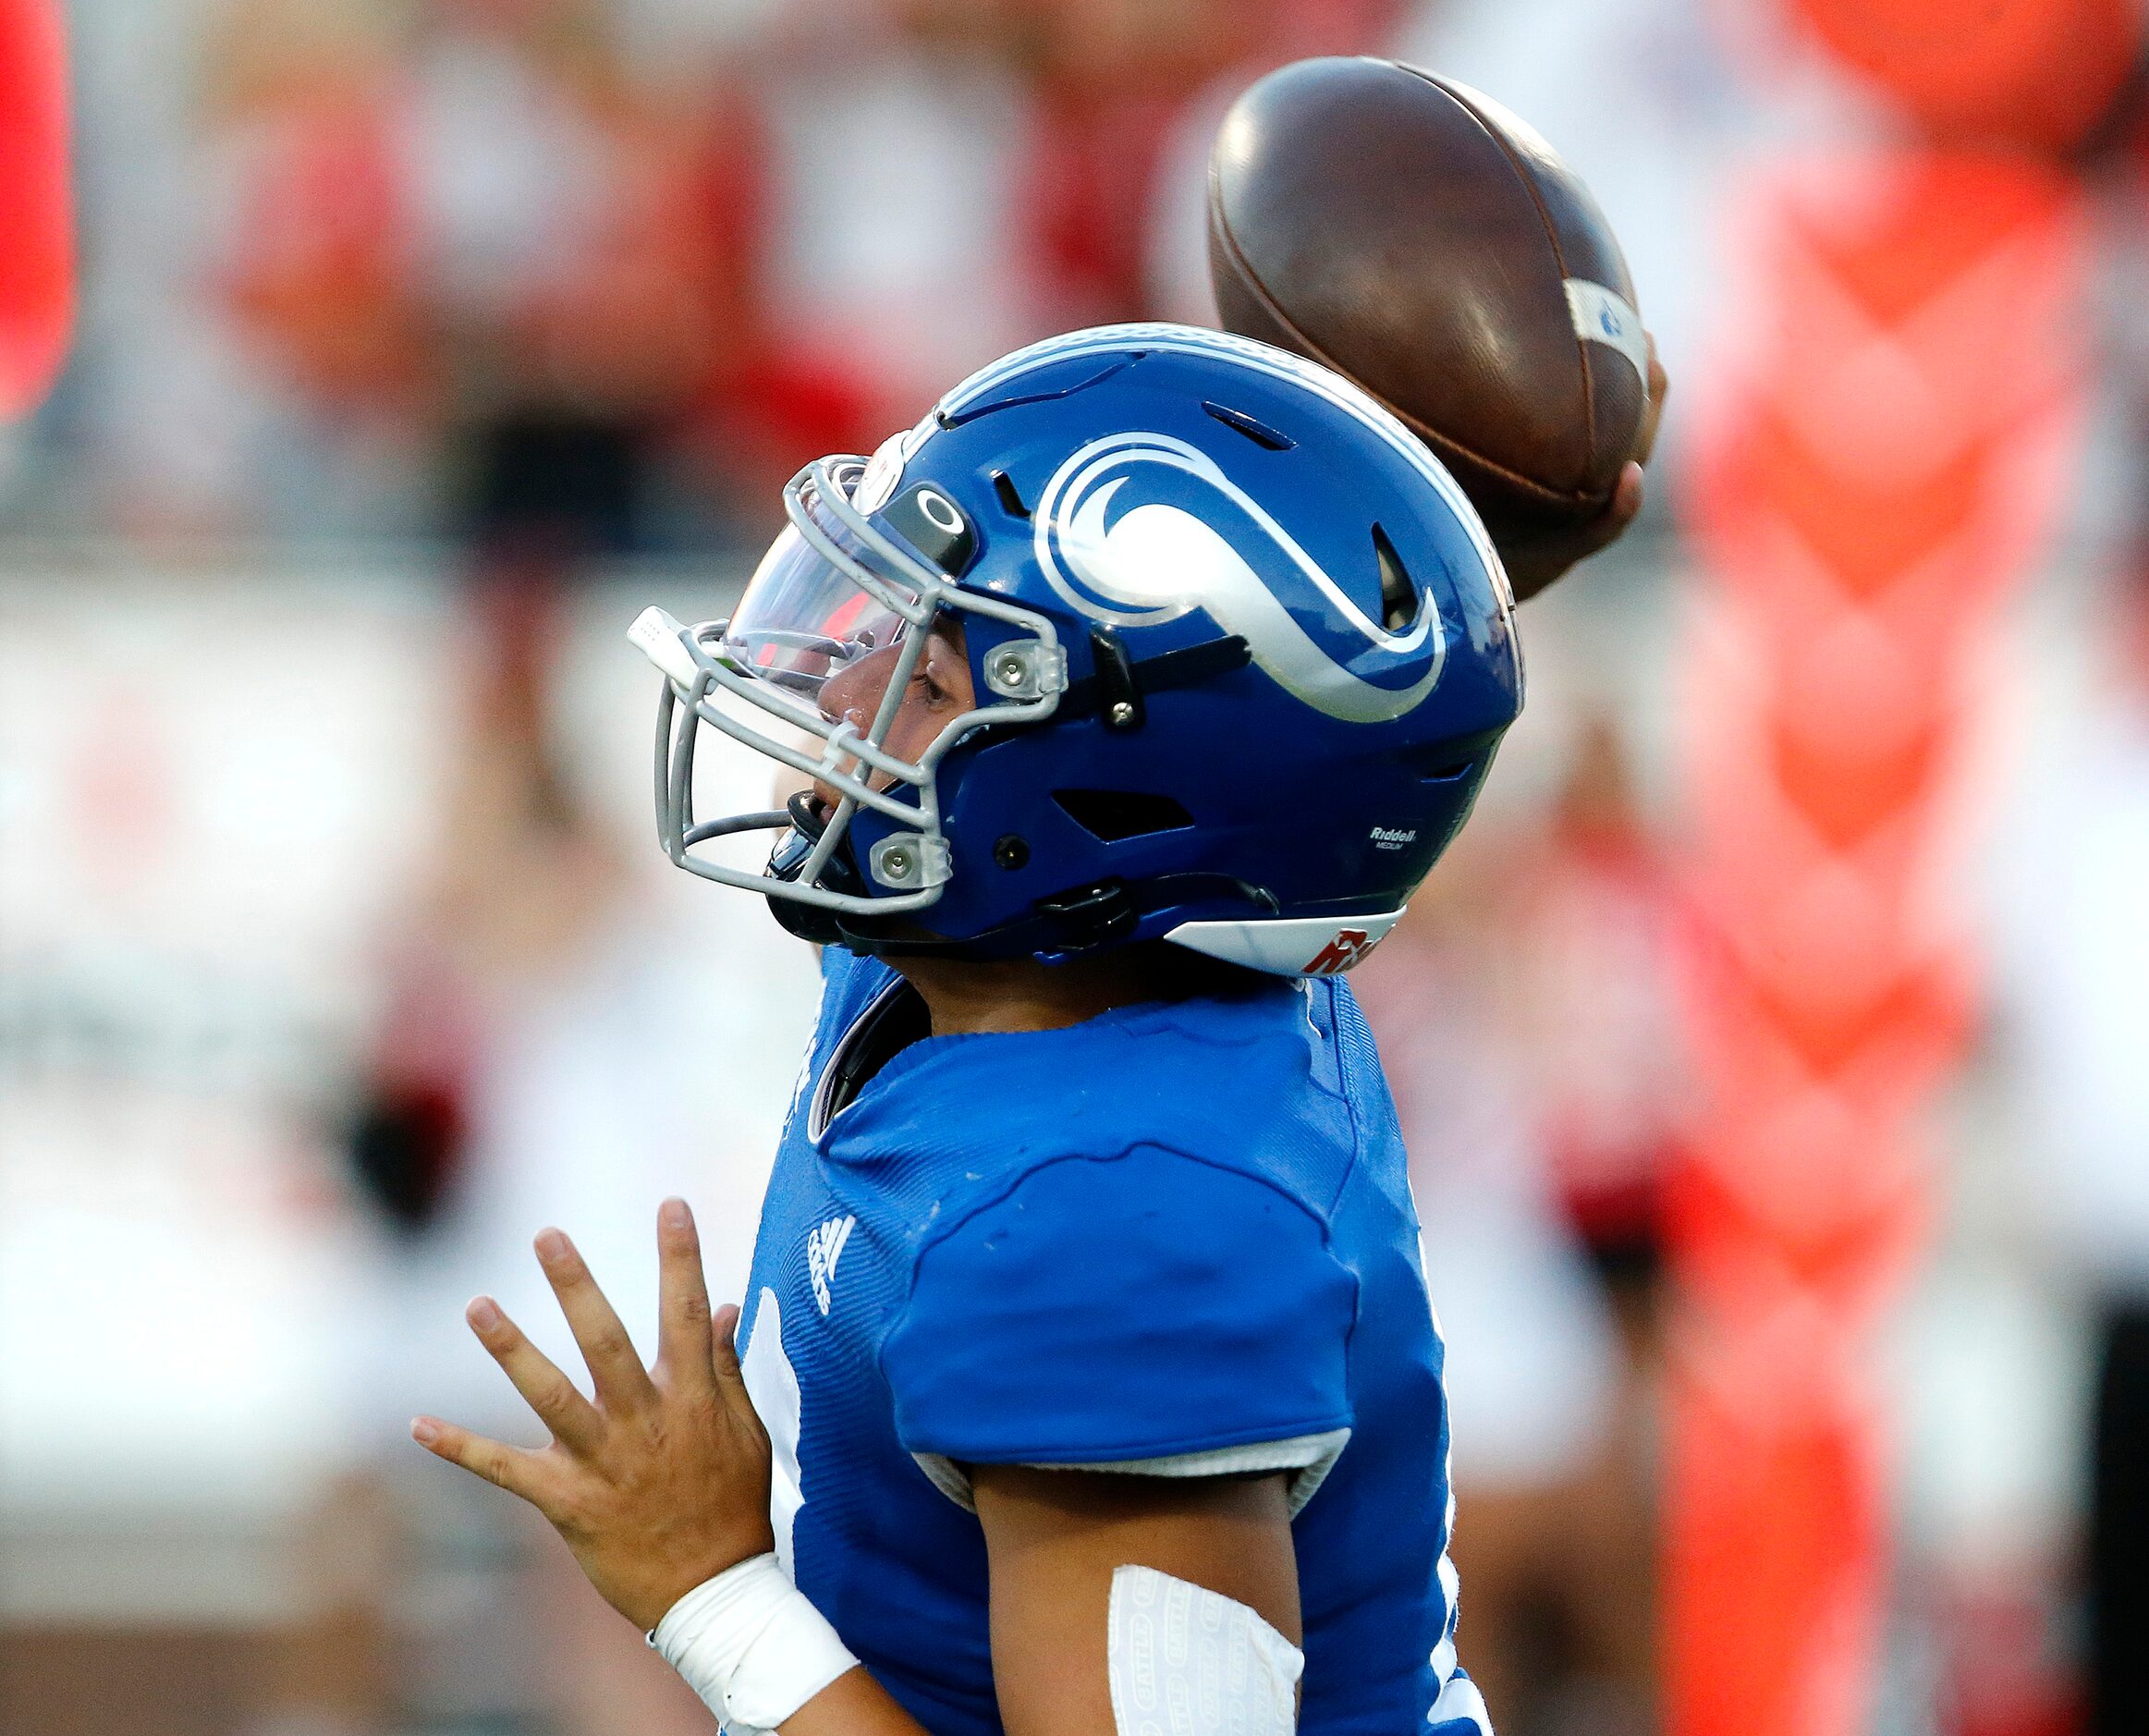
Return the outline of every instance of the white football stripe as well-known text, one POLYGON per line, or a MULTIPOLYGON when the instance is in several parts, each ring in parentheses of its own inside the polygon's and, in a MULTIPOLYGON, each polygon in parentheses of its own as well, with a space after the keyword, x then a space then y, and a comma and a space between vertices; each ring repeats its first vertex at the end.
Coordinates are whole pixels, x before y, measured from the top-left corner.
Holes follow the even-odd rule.
POLYGON ((1606 346, 1628 359, 1647 388, 1648 378, 1648 341, 1640 315, 1630 303, 1609 288, 1586 279, 1569 278, 1564 282, 1574 331, 1583 340, 1606 346))

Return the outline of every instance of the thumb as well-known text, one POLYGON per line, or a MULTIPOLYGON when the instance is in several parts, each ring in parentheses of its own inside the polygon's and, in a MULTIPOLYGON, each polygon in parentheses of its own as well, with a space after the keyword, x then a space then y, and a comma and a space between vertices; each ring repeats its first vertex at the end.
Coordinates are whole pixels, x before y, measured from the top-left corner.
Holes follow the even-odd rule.
POLYGON ((713 1311, 710 1321, 712 1363, 719 1382, 736 1388, 742 1396, 745 1390, 742 1370, 735 1341, 741 1311, 737 1304, 727 1303, 713 1311))
POLYGON ((745 1381, 734 1341, 741 1310, 733 1303, 716 1310, 712 1319, 711 1358, 715 1376, 715 1396, 726 1412, 752 1435, 765 1442, 768 1436, 745 1381))
POLYGON ((1647 404, 1634 446, 1633 458, 1644 466, 1649 462, 1661 423, 1669 384, 1666 370, 1658 355, 1654 336, 1648 339, 1647 404))
POLYGON ((1609 524, 1615 528, 1606 541, 1606 545, 1631 525, 1642 510, 1646 492, 1644 472, 1641 462, 1630 460, 1623 467, 1616 486, 1607 515, 1609 524))

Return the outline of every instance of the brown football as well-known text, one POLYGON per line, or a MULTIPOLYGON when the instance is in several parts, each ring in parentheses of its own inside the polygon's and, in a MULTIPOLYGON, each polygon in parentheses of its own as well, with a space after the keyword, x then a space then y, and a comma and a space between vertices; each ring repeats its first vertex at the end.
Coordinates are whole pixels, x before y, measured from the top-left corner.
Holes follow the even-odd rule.
POLYGON ((1629 271, 1609 226, 1582 182, 1525 122, 1470 88, 1391 60, 1329 57, 1297 62, 1264 77, 1239 98, 1223 124, 1211 158, 1209 201, 1211 275, 1225 327, 1305 355, 1349 376, 1397 412, 1449 466, 1494 530, 1576 522, 1604 508, 1636 444, 1647 405, 1647 349, 1629 271))

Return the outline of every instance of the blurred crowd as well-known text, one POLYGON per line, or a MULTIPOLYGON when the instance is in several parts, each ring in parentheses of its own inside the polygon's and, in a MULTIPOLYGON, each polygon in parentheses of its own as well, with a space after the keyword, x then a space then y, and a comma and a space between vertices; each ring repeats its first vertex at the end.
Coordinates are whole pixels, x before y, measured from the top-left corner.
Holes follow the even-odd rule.
MULTIPOLYGON (((742 1283, 754 1205, 814 995, 811 964, 754 905, 670 876, 647 840, 647 672, 616 646, 630 570, 706 616, 778 521, 780 484, 810 457, 872 448, 962 374, 1028 338, 1107 319, 1210 317, 1201 210, 1206 150, 1227 102, 1263 68, 1311 53, 1411 49, 1539 116, 1612 209, 1676 373, 1711 154, 1742 124, 1695 4, 1368 0, 76 0, 86 291, 79 354, 52 405, 0 455, 0 1071, 14 1100, 0 1175, 0 1725, 35 1736, 400 1730, 660 1734, 706 1719, 555 1553, 396 1438, 419 1405, 483 1425, 515 1414, 458 1316, 477 1288, 542 1326, 530 1232, 567 1222, 631 1322, 650 1314, 649 1217, 665 1192, 697 1200, 719 1290, 742 1283), (156 713, 75 703, 81 670, 156 665, 156 713), (84 1239, 109 1238, 125 1269, 88 1270, 84 1239), (116 1344, 142 1368, 86 1381, 116 1344), (79 1436, 48 1422, 94 1390, 79 1436)), ((1677 541, 1654 520, 1579 593, 1532 605, 1532 703, 1479 820, 1361 978, 1411 1144, 1435 1297, 1451 1341, 1465 1659, 1511 1736, 1654 1728, 1654 1386, 1666 1351, 1662 1216, 1690 1089, 1679 1033, 1680 895, 1666 793, 1677 541)), ((1891 1670, 1903 1735, 2061 1736, 2076 1714, 2075 1547, 2132 1562, 2149 1520, 2082 1522, 2095 1475, 2145 1500, 2131 1449, 2092 1474, 2087 1393, 2119 1431, 2149 1429, 2149 1110, 2139 1065, 2149 653, 2097 668, 2066 608, 2035 629, 2060 659, 2080 778, 2040 785, 2035 840, 1992 891, 2002 994, 1981 1078, 2006 1108, 1964 1133, 1966 1196, 1939 1236, 1981 1309, 1937 1308, 1918 1350, 1908 1481, 1942 1493, 1891 1670)))
MULTIPOLYGON (((646 846, 643 692, 611 643, 634 571, 706 615, 777 522, 779 486, 805 458, 872 446, 962 374, 1033 336, 1110 319, 1211 319, 1202 207, 1207 150, 1225 105, 1263 68, 1306 54, 1387 47, 1418 12, 1396 0, 133 0, 78 6, 86 293, 77 361, 0 476, 0 528, 14 553, 18 752, 53 774, 22 805, 51 843, 9 859, 18 911, 0 1042, 37 1127, 3 1182, 18 1211, 0 1264, 80 1345, 123 1341, 144 1309, 171 1380, 128 1382, 103 1409, 110 1464, 34 1420, 79 1399, 76 1365, 19 1323, 0 1428, 22 1474, 0 1525, 20 1571, 0 1644, 6 1721, 47 1736, 298 1729, 691 1731, 704 1716, 516 1517, 410 1454, 399 1428, 421 1407, 512 1431, 515 1407, 459 1325, 462 1301, 483 1288, 547 1338, 527 1239, 544 1221, 568 1223, 632 1322, 649 1314, 648 1213, 665 1192, 697 1200, 719 1292, 742 1281, 755 1204, 814 989, 810 963, 753 903, 680 884, 646 846), (171 662, 165 732, 66 739, 63 672, 123 630, 69 605, 163 572, 123 613, 171 662), (138 1254, 108 1281, 72 1269, 84 1224, 123 1223, 138 1254), (110 805, 153 791, 128 882, 110 877, 110 805), (123 1119, 148 1184, 118 1189, 95 1158, 123 1119), (52 550, 106 547, 105 565, 72 587, 38 573, 52 550), (164 1004, 194 1033, 145 1080, 164 1004), (189 1070, 201 1053, 257 1057, 223 1084, 189 1070), (200 1190, 202 1153, 237 1145, 218 1191, 200 1190), (304 1035, 282 1064, 261 1064, 262 1030, 304 1035), (153 1657, 162 1690, 120 1690, 153 1657)), ((1546 733, 1547 796, 1496 816, 1367 978, 1429 1197, 1429 1250, 1454 1338, 1473 1661, 1514 1730, 1646 1729, 1652 1693, 1649 1384, 1655 1353, 1655 1192, 1680 1090, 1662 944, 1670 897, 1615 706, 1546 733), (1493 916, 1521 898, 1532 945, 1493 916)))
POLYGON ((129 122, 178 160, 85 162, 93 218, 132 281, 91 305, 87 345, 112 340, 108 379, 88 384, 79 443, 103 496, 77 506, 139 530, 329 534, 411 528, 604 550, 718 542, 764 527, 797 453, 865 449, 963 373, 1035 334, 1203 306, 1182 237, 1161 245, 1159 213, 1198 171, 1203 129, 1188 119, 1281 59, 1386 41, 1400 0, 248 0, 198 6, 87 9, 86 36, 126 36, 177 85, 129 122))

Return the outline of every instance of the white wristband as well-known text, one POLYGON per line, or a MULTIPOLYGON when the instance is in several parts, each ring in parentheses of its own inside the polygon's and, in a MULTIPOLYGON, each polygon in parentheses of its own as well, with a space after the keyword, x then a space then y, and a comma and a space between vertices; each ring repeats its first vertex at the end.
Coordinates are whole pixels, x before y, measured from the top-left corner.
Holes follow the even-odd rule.
POLYGON ((647 1638, 734 1736, 773 1730, 827 1686, 859 1663, 824 1617, 794 1584, 773 1552, 739 1562, 680 1597, 647 1638))

